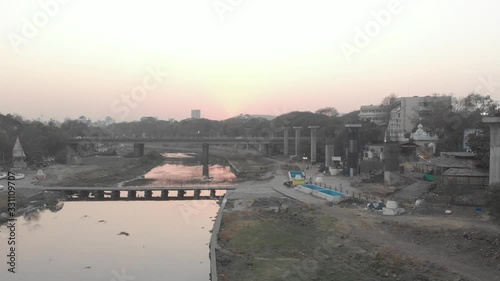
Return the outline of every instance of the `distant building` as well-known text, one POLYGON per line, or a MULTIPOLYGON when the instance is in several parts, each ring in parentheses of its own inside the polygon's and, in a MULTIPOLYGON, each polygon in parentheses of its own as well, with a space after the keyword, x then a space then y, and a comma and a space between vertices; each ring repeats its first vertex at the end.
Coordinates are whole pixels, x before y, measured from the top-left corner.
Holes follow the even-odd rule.
POLYGON ((25 163, 26 156, 23 149, 19 139, 19 137, 18 136, 14 145, 12 154, 13 168, 26 168, 27 166, 26 161, 25 163))
POLYGON ((429 96, 423 97, 415 96, 413 97, 405 97, 397 98, 393 108, 390 113, 389 123, 386 134, 386 141, 390 140, 402 142, 408 142, 410 134, 415 127, 422 118, 430 113, 432 109, 431 104, 437 102, 443 102, 450 106, 451 106, 451 97, 447 96, 443 97, 433 97, 429 96))
POLYGON ((386 114, 383 110, 381 106, 370 105, 368 106, 361 106, 360 108, 359 119, 362 121, 366 121, 374 123, 378 125, 382 125, 386 123, 386 114))
POLYGON ((201 117, 201 110, 191 110, 191 118, 194 119, 200 119, 201 117))

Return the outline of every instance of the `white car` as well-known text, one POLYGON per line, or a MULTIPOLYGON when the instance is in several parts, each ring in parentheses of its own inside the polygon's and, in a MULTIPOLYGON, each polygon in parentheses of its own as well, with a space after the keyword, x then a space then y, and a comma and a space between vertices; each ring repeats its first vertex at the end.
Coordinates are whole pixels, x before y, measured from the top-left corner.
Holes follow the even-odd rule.
POLYGON ((5 179, 7 179, 7 173, 4 173, 0 174, 0 180, 5 179))
POLYGON ((0 190, 1 192, 4 188, 4 186, 2 185, 0 185, 0 190))
POLYGON ((17 174, 14 175, 15 180, 25 179, 23 178, 25 178, 25 174, 21 173, 17 174))

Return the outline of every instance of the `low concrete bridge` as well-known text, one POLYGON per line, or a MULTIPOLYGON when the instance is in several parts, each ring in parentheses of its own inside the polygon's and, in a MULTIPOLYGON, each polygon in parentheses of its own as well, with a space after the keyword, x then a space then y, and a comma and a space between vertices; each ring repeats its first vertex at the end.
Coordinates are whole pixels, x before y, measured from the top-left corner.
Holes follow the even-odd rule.
MULTIPOLYGON (((201 143, 216 144, 266 144, 275 143, 280 144, 287 140, 283 137, 243 137, 239 138, 221 137, 176 137, 154 138, 146 138, 108 137, 88 137, 80 138, 70 138, 67 143, 196 143, 203 144, 201 143)), ((295 138, 290 137, 286 138, 291 141, 295 141, 295 138)), ((301 139, 307 139, 306 137, 301 139)))
POLYGON ((222 192, 236 189, 236 186, 186 186, 184 187, 38 187, 37 190, 62 192, 69 197, 67 197, 66 201, 87 201, 91 200, 100 201, 107 200, 111 201, 126 200, 188 200, 211 199, 216 199, 223 196, 222 192), (202 192, 207 194, 202 196, 202 192))

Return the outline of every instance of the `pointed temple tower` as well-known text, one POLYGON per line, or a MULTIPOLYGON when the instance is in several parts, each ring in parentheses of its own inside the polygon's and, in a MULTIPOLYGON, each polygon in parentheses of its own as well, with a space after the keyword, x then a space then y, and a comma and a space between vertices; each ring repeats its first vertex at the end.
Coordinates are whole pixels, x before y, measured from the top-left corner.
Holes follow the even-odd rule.
POLYGON ((26 156, 23 149, 18 136, 17 138, 13 148, 12 154, 13 168, 26 168, 27 166, 26 161, 25 163, 26 156))

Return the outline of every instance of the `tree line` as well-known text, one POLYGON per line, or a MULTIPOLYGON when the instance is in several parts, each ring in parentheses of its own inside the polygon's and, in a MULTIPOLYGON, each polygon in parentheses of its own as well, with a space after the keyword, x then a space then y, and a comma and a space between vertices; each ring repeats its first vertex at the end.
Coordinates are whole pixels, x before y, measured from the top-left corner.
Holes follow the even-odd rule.
MULTIPOLYGON (((359 119, 359 110, 342 115, 333 107, 325 107, 313 112, 290 112, 271 119, 260 118, 244 115, 219 121, 205 119, 163 120, 156 117, 143 117, 137 121, 116 123, 111 117, 93 122, 84 116, 77 119, 67 119, 62 123, 52 120, 45 122, 38 120, 28 120, 16 115, 0 115, 0 157, 11 164, 12 148, 18 135, 30 163, 36 162, 46 156, 65 155, 67 139, 78 137, 139 137, 154 138, 177 137, 254 137, 267 138, 283 136, 282 128, 290 128, 289 136, 293 136, 292 127, 302 127, 301 136, 309 136, 310 132, 307 126, 320 126, 317 133, 318 161, 323 161, 325 144, 334 144, 335 156, 342 156, 345 150, 346 136, 345 124, 354 123, 362 124, 360 131, 360 144, 383 143, 387 125, 379 125, 359 119)), ((484 135, 471 138, 470 146, 483 158, 489 157, 484 147, 490 148, 484 142, 490 140, 483 137, 489 134, 481 121, 482 116, 499 114, 499 103, 488 96, 472 93, 462 98, 451 97, 452 103, 447 105, 437 102, 430 105, 431 109, 427 115, 418 117, 414 127, 421 123, 426 131, 438 135, 439 139, 437 151, 462 151, 463 129, 472 128, 483 129, 484 135)), ((380 104, 386 114, 386 121, 388 121, 396 96, 392 94, 383 99, 380 104)), ((310 141, 302 141, 300 150, 306 156, 310 157, 310 141)))

